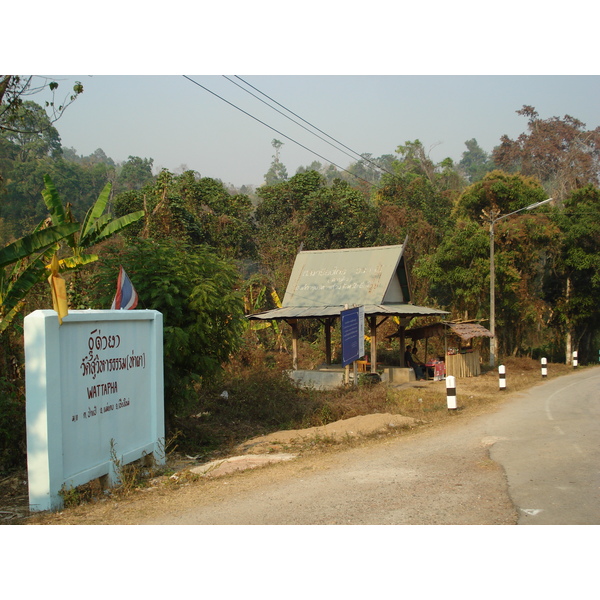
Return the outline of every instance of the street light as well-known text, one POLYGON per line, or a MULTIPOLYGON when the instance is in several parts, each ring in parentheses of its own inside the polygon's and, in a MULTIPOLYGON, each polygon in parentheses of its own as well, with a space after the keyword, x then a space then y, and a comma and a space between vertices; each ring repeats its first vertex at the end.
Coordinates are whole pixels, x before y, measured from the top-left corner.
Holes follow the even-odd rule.
POLYGON ((501 215, 499 210, 490 209, 489 214, 485 211, 481 211, 488 218, 490 225, 490 325, 489 329, 492 337, 490 339, 490 366, 495 367, 497 347, 495 333, 495 273, 494 250, 494 226, 496 222, 503 219, 525 210, 531 210, 552 201, 552 197, 548 199, 535 203, 512 212, 505 215, 501 215))

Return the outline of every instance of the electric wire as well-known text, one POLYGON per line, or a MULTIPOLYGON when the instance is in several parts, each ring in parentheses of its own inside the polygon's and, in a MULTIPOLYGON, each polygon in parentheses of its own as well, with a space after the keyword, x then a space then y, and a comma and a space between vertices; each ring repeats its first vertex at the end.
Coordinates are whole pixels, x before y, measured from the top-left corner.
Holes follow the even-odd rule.
POLYGON ((339 169, 364 182, 371 186, 373 183, 351 172, 330 160, 278 130, 224 98, 201 84, 190 77, 183 74, 184 78, 218 98, 253 119, 280 135, 301 147, 311 153, 328 162, 339 169))
MULTIPOLYGON (((355 156, 352 155, 339 148, 324 138, 316 134, 305 126, 293 119, 264 100, 258 97, 258 96, 234 81, 227 76, 223 75, 223 77, 241 89, 286 118, 307 131, 311 134, 314 135, 337 150, 345 154, 349 157, 355 160, 355 156)), ((254 89, 292 114, 297 115, 274 100, 250 84, 244 81, 241 77, 235 76, 236 77, 254 89)), ((330 136, 323 132, 329 139, 335 139, 330 136)), ((300 117, 299 118, 306 123, 311 124, 300 117)), ((349 151, 354 152, 350 148, 349 151)), ((359 154, 358 156, 363 159, 359 154)))
MULTIPOLYGON (((235 75, 235 77, 273 102, 285 110, 298 118, 311 127, 351 152, 362 160, 368 162, 378 169, 387 173, 393 176, 394 174, 357 152, 347 146, 341 142, 320 129, 269 96, 239 76, 235 75)), ((303 126, 297 123, 291 119, 292 121, 301 126, 303 126)), ((316 133, 308 131, 314 135, 316 133)), ((279 111, 273 107, 270 107, 275 110, 279 111)), ((338 148, 335 148, 343 152, 346 153, 338 148)), ((317 135, 321 140, 321 137, 317 135)))

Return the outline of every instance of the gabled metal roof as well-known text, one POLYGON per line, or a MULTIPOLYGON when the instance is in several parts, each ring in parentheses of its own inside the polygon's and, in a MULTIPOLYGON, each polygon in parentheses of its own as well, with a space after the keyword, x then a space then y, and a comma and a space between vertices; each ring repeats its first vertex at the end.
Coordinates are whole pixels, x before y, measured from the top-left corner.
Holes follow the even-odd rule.
POLYGON ((249 319, 269 320, 274 319, 311 318, 338 316, 345 306, 365 306, 365 315, 387 315, 420 316, 449 314, 444 311, 410 305, 410 288, 403 255, 404 245, 389 246, 300 252, 296 258, 281 307, 273 310, 248 316, 249 319))
POLYGON ((404 245, 301 252, 297 255, 281 307, 289 307, 363 305, 394 303, 408 303, 410 299, 410 292, 402 258, 404 245), (400 278, 398 271, 403 271, 404 277, 400 278))

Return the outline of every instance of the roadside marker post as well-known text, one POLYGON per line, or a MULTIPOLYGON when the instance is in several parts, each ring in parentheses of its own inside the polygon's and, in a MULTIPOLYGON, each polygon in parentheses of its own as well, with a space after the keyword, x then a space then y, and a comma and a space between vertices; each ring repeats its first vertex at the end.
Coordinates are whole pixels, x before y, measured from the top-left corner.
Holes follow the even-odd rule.
POLYGON ((447 376, 446 379, 447 406, 449 410, 457 410, 456 391, 456 385, 454 376, 447 376))
POLYGON ((577 368, 578 364, 578 355, 577 351, 573 351, 573 355, 572 362, 574 368, 577 368))
POLYGON ((547 360, 544 356, 544 358, 541 358, 541 370, 542 378, 546 378, 547 376, 547 360))
POLYGON ((506 370, 504 365, 500 365, 498 369, 499 375, 499 390, 502 391, 506 389, 506 370))

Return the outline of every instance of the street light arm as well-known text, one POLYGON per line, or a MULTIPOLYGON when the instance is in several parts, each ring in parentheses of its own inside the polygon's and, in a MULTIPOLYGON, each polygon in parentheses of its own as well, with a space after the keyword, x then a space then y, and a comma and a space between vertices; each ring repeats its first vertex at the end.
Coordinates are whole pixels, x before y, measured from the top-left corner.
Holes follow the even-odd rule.
POLYGON ((548 198, 548 199, 533 204, 526 207, 521 208, 517 210, 507 214, 499 216, 492 220, 492 224, 500 220, 508 217, 525 210, 531 210, 547 203, 553 200, 553 198, 548 198))

